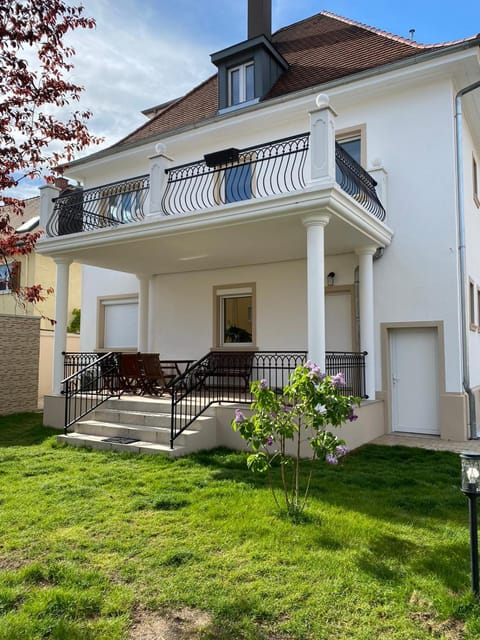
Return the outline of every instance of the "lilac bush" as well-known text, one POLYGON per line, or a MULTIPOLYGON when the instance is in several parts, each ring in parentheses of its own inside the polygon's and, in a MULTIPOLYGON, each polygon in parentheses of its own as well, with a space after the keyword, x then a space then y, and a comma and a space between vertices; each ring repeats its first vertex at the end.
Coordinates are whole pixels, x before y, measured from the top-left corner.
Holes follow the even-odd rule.
MULTIPOLYGON (((283 492, 283 503, 289 515, 294 519, 301 515, 306 505, 311 480, 317 461, 324 461, 335 466, 348 452, 345 442, 328 429, 338 427, 347 421, 354 421, 358 418, 354 411, 355 407, 360 405, 360 398, 342 395, 345 379, 343 373, 338 373, 334 376, 325 375, 315 363, 307 361, 305 365, 298 366, 290 376, 289 384, 285 386, 281 395, 275 393, 264 379, 251 383, 251 392, 255 399, 251 406, 252 414, 248 419, 240 409, 236 409, 232 426, 250 446, 252 452, 247 459, 248 466, 253 472, 269 474, 273 464, 280 464, 283 492), (300 469, 301 447, 303 441, 308 442, 310 450, 310 470, 305 487, 300 487, 300 469), (292 442, 296 454, 288 456, 286 450, 287 442, 292 442), (286 473, 289 466, 293 466, 293 473, 286 473)), ((276 504, 280 508, 281 501, 270 482, 276 504)))

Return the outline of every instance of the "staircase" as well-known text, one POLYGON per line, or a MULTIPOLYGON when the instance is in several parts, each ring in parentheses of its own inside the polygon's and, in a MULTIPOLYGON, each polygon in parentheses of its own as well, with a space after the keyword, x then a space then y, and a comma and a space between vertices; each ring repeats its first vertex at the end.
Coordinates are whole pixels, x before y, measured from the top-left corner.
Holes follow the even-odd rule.
POLYGON ((186 455, 195 451, 216 447, 216 420, 213 411, 207 411, 202 415, 176 439, 174 449, 170 449, 171 402, 169 397, 157 399, 134 396, 109 399, 87 416, 87 418, 74 424, 66 435, 57 436, 58 441, 74 446, 105 450, 127 452, 139 454, 164 454, 175 457, 186 455))

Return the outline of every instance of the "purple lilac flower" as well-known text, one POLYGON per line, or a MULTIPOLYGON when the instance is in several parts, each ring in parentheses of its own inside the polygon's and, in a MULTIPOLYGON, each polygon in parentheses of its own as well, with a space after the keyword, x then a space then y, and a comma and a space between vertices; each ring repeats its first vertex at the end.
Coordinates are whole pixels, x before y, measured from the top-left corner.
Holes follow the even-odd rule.
POLYGON ((273 444, 273 440, 272 437, 268 436, 265 439, 265 444, 267 445, 271 445, 273 444))
POLYGON ((334 455, 330 453, 329 452, 326 456, 326 462, 329 464, 335 465, 338 464, 338 458, 334 455))
POLYGON ((342 372, 338 372, 335 376, 332 377, 332 382, 335 387, 340 387, 345 385, 345 378, 343 373, 342 372))
POLYGON ((244 415, 241 410, 237 408, 235 411, 235 420, 236 424, 240 424, 244 422, 246 420, 244 415))
POLYGON ((357 420, 358 419, 358 415, 354 414, 353 411, 348 415, 348 420, 351 422, 353 422, 357 420))
POLYGON ((349 451, 349 449, 344 445, 338 445, 335 449, 335 456, 338 458, 345 456, 349 451))
POLYGON ((261 390, 264 390, 268 388, 268 384, 266 379, 262 379, 260 380, 260 384, 259 386, 261 390))

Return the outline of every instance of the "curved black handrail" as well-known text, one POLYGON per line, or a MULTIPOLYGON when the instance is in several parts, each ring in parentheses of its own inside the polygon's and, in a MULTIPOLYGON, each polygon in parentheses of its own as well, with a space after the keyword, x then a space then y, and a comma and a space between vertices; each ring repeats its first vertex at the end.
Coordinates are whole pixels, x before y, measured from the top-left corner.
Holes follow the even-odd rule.
POLYGON ((367 171, 360 165, 342 148, 340 144, 336 143, 335 149, 336 163, 336 181, 342 190, 352 197, 377 218, 384 222, 386 213, 384 208, 377 196, 375 188, 377 183, 367 171))
POLYGON ((247 148, 238 152, 238 160, 224 162, 216 166, 209 166, 204 160, 183 165, 165 170, 168 177, 167 186, 162 199, 162 210, 165 215, 173 215, 201 210, 244 200, 269 196, 299 190, 306 186, 304 167, 309 145, 309 133, 291 137, 247 148))
POLYGON ((145 215, 144 208, 145 202, 150 186, 150 180, 149 175, 144 175, 88 189, 84 189, 80 187, 72 187, 63 191, 58 198, 54 199, 54 210, 47 224, 47 235, 51 237, 117 226, 143 220, 145 215))

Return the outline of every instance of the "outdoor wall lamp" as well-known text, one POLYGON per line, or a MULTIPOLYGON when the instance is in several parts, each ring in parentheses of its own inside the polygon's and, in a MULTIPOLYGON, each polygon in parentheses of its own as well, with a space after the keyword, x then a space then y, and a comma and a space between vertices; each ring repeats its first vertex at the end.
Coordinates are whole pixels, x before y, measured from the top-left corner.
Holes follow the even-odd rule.
POLYGON ((335 272, 331 271, 333 272, 328 273, 327 278, 327 282, 328 286, 334 286, 335 276, 336 275, 335 272))
POLYGON ((480 492, 480 454, 474 453, 466 452, 460 454, 461 462, 461 477, 462 481, 461 488, 462 492, 466 495, 469 500, 470 551, 472 583, 472 591, 477 597, 479 594, 479 572, 478 549, 477 499, 480 492))

